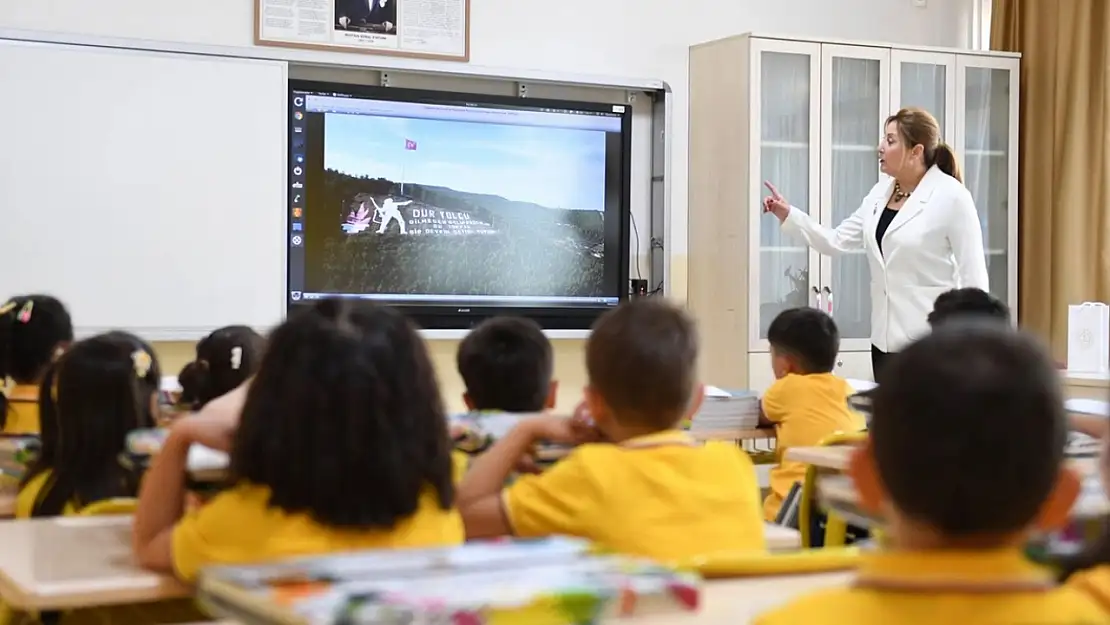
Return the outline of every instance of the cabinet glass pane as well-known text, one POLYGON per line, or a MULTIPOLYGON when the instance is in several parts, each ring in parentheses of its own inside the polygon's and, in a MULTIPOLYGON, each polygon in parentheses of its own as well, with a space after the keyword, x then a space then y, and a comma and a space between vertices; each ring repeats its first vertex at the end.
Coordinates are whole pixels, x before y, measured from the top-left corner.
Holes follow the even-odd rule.
POLYGON ((966 113, 964 163, 965 183, 973 196, 983 227, 991 292, 1004 301, 1008 299, 1007 263, 1010 252, 1008 248, 1009 152, 1017 146, 1010 146, 1009 133, 1010 70, 969 66, 966 70, 966 113))
MULTIPOLYGON (((881 97, 881 64, 877 59, 832 58, 831 117, 832 131, 831 160, 831 226, 836 226, 858 209, 861 201, 878 181, 879 171, 877 152, 880 138, 880 125, 886 114, 881 97)), ((869 338, 871 333, 870 276, 866 254, 861 250, 832 257, 832 276, 823 286, 830 286, 833 295, 834 315, 842 339, 869 338)))
POLYGON ((899 99, 900 107, 916 107, 924 109, 932 114, 937 120, 943 134, 946 117, 946 65, 937 64, 902 62, 900 66, 900 90, 899 99))
MULTIPOLYGON (((811 55, 773 52, 762 52, 761 57, 761 104, 760 135, 761 180, 771 180, 790 202, 803 210, 809 210, 812 203, 809 195, 811 158, 810 131, 810 71, 811 55)), ((760 286, 759 303, 760 338, 766 338, 769 325, 776 315, 784 309, 806 305, 809 300, 809 250, 801 243, 782 234, 778 220, 766 216, 760 219, 759 282, 760 286)))

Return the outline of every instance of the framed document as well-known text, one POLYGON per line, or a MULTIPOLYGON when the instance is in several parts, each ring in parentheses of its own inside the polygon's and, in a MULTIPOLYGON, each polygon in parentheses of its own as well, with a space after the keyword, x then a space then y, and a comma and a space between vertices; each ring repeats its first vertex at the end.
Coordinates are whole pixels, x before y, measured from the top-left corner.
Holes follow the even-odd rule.
POLYGON ((465 62, 469 60, 470 0, 256 0, 255 42, 260 45, 404 56, 465 62))

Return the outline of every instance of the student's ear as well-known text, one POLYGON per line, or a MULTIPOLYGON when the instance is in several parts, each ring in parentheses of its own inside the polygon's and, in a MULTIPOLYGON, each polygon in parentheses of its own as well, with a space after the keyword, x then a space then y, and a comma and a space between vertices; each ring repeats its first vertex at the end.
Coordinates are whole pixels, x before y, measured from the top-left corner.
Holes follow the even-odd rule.
POLYGON ((1059 471, 1056 482, 1052 491, 1048 498, 1043 504, 1036 520, 1036 529, 1050 531, 1060 529, 1066 526, 1071 516, 1071 511, 1081 489, 1081 479, 1073 469, 1065 466, 1059 471))
POLYGON ((548 394, 543 407, 547 410, 553 410, 556 404, 558 389, 558 381, 552 380, 549 385, 548 394))
POLYGON ((466 407, 468 411, 472 411, 475 409, 475 405, 468 393, 464 392, 462 395, 462 398, 466 407))
POLYGON ((884 487, 877 468, 870 441, 869 440, 853 451, 849 461, 847 472, 854 484, 858 495, 861 508, 869 513, 876 514, 881 513, 883 502, 886 496, 884 487))
POLYGON ((694 389, 694 394, 692 398, 687 413, 683 416, 687 419, 692 419, 699 411, 705 399, 705 385, 702 383, 698 383, 694 389))

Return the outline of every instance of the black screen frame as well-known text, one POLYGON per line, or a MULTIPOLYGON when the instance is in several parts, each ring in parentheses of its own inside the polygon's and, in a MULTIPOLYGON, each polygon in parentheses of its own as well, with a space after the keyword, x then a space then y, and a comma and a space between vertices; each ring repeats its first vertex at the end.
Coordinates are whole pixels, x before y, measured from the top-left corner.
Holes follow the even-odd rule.
MULTIPOLYGON (((466 105, 541 108, 613 114, 616 104, 555 99, 528 98, 471 93, 373 86, 290 79, 288 85, 288 134, 286 166, 291 168, 294 149, 294 94, 301 92, 328 93, 381 100, 446 105, 466 105)), ((446 304, 414 303, 393 300, 371 300, 397 308, 423 330, 466 330, 491 317, 509 315, 531 318, 546 330, 588 330, 599 316, 616 306, 612 304, 560 306, 544 305, 446 304)), ((631 205, 632 105, 624 105, 621 113, 621 150, 616 271, 618 305, 630 298, 631 205)), ((312 306, 312 301, 296 301, 291 297, 290 288, 294 259, 286 253, 286 288, 287 316, 312 306)), ((287 187, 286 220, 286 250, 290 249, 290 239, 293 235, 293 194, 287 187)))

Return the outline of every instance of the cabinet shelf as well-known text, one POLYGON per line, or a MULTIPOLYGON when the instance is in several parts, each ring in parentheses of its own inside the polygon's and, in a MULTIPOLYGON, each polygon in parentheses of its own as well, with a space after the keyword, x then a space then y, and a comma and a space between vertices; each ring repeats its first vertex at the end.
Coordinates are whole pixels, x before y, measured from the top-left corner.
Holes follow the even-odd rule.
POLYGON ((967 157, 1006 157, 1009 152, 1003 150, 975 149, 968 148, 964 152, 967 157))

